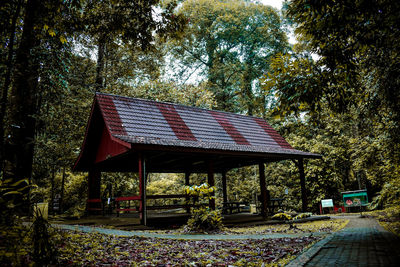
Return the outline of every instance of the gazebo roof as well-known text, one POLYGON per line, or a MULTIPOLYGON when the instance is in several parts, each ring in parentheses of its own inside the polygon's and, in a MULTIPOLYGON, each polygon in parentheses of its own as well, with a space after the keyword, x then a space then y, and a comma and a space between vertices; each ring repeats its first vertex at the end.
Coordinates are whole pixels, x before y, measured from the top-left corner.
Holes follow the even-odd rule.
POLYGON ((96 93, 81 153, 74 167, 75 171, 87 171, 95 166, 104 171, 135 171, 136 164, 132 164, 139 153, 144 153, 148 163, 146 168, 150 171, 165 172, 206 171, 205 160, 213 160, 216 171, 225 171, 232 168, 255 164, 261 161, 265 162, 301 158, 320 158, 320 155, 293 149, 264 119, 230 113, 149 100, 100 93, 96 93))

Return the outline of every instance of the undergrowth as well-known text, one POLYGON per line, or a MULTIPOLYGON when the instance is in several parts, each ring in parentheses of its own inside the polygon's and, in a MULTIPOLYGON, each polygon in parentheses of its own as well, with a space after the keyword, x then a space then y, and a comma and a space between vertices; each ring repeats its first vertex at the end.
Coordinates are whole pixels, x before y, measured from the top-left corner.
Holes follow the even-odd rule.
POLYGON ((382 210, 376 210, 364 213, 370 215, 376 218, 383 227, 387 230, 395 234, 400 237, 400 205, 393 205, 395 206, 388 207, 382 210))

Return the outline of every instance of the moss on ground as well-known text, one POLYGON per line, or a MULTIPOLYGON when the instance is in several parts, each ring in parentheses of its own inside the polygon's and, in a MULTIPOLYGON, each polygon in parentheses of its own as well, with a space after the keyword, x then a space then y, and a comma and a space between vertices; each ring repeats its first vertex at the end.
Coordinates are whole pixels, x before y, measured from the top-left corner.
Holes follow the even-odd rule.
POLYGON ((280 233, 289 233, 316 232, 335 232, 345 227, 349 221, 345 219, 329 219, 331 220, 315 221, 308 222, 302 223, 283 224, 273 225, 267 225, 255 226, 232 228, 228 229, 229 232, 236 234, 257 234, 280 233))

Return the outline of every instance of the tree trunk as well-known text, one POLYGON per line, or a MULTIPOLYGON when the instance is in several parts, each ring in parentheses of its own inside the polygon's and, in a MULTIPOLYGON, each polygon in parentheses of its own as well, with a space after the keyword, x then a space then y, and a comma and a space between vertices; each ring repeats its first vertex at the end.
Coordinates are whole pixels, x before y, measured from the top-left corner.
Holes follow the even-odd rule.
POLYGON ((64 197, 64 189, 65 183, 66 169, 64 165, 63 170, 62 176, 61 189, 61 196, 59 206, 60 211, 61 215, 63 213, 64 197))
POLYGON ((9 175, 15 180, 31 177, 32 169, 34 145, 35 127, 36 122, 35 117, 37 110, 37 92, 39 72, 38 74, 39 65, 35 53, 35 48, 39 46, 40 40, 36 32, 38 19, 40 19, 41 1, 35 0, 28 0, 25 8, 24 23, 23 30, 19 47, 17 51, 15 66, 14 82, 10 96, 10 138, 8 143, 6 156, 10 163, 9 175))
POLYGON ((300 178, 301 191, 302 207, 302 212, 307 212, 308 210, 307 194, 306 189, 305 179, 304 162, 303 158, 300 158, 298 161, 299 174, 300 178))
POLYGON ((242 83, 243 81, 242 88, 242 95, 245 99, 245 103, 247 107, 247 112, 249 116, 253 116, 254 110, 254 98, 252 90, 251 68, 249 64, 248 66, 247 64, 245 72, 243 76, 242 83))
POLYGON ((52 215, 56 214, 54 212, 54 207, 55 191, 54 193, 55 189, 55 167, 53 167, 51 177, 51 199, 49 204, 50 206, 50 210, 52 215))
POLYGON ((1 100, 0 115, 0 170, 4 168, 3 161, 4 163, 5 147, 4 134, 5 132, 4 119, 6 111, 6 108, 8 100, 8 93, 11 82, 11 78, 13 67, 14 42, 16 31, 16 23, 19 16, 22 3, 21 0, 16 3, 17 4, 14 15, 13 14, 11 25, 10 27, 8 53, 6 65, 6 70, 4 84, 2 92, 1 100))
POLYGON ((96 91, 100 92, 103 88, 104 76, 104 67, 105 63, 104 58, 106 42, 105 34, 103 34, 99 37, 98 48, 97 63, 96 70, 96 74, 95 87, 96 91))

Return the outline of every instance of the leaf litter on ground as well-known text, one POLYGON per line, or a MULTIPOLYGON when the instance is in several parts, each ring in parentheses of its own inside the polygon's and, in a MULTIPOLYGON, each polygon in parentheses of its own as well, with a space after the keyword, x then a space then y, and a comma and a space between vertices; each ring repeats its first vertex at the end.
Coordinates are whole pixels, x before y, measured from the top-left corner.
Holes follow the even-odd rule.
POLYGON ((72 266, 84 265, 95 266, 262 266, 277 266, 299 254, 307 247, 323 237, 309 236, 290 238, 260 239, 226 240, 191 240, 133 237, 121 237, 96 233, 87 233, 64 230, 59 230, 58 240, 59 258, 61 265, 72 266))

